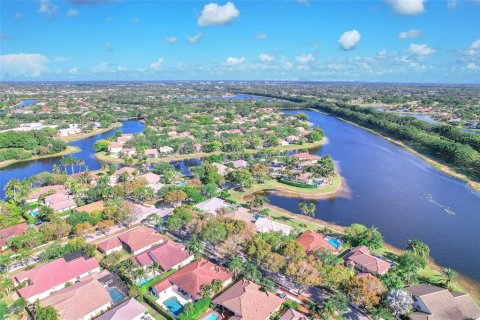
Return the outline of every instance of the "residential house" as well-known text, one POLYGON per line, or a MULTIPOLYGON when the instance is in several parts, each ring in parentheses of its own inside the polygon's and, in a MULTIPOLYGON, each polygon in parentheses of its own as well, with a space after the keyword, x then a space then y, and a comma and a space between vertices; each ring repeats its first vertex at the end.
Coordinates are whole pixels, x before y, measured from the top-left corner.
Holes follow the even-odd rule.
POLYGON ((97 278, 109 272, 105 270, 104 272, 92 275, 83 279, 82 280, 51 295, 40 301, 40 306, 44 307, 51 306, 57 311, 60 320, 89 320, 105 311, 112 306, 112 299, 104 286, 97 278))
POLYGON ((225 313, 231 315, 230 319, 241 320, 267 320, 279 309, 284 301, 279 297, 272 293, 263 291, 257 284, 247 280, 241 280, 212 300, 213 304, 224 309, 225 313))
POLYGON ((117 137, 116 141, 119 143, 123 144, 132 139, 133 138, 133 134, 123 134, 119 137, 117 137))
POLYGON ((263 217, 259 217, 255 222, 255 226, 258 232, 263 232, 261 233, 270 232, 280 232, 289 235, 294 232, 294 228, 278 222, 263 217))
POLYGON ((304 248, 306 252, 312 252, 321 249, 326 249, 334 251, 338 251, 338 248, 328 241, 330 239, 323 234, 308 230, 297 237, 296 241, 304 248))
POLYGON ((108 147, 108 151, 113 154, 117 154, 121 152, 123 149, 123 144, 119 142, 112 142, 108 147))
POLYGON ((422 285, 414 285, 407 287, 407 292, 412 295, 414 312, 409 315, 409 319, 414 320, 434 320, 438 319, 445 320, 476 320, 480 319, 480 308, 468 294, 455 292, 451 292, 447 289, 434 286, 421 284, 422 285))
POLYGON ((34 190, 34 191, 29 194, 26 200, 27 203, 30 203, 38 201, 39 197, 42 195, 50 193, 63 193, 68 194, 68 191, 65 186, 61 185, 52 185, 50 186, 44 186, 34 190))
POLYGON ((309 320, 309 318, 305 315, 293 309, 289 308, 288 308, 279 319, 280 320, 309 320))
POLYGON ((225 217, 233 219, 240 220, 244 221, 247 225, 253 225, 254 220, 253 216, 247 208, 241 207, 239 207, 234 210, 223 215, 225 217))
POLYGON ((216 215, 218 210, 223 208, 227 208, 229 204, 222 199, 215 197, 208 200, 202 202, 195 205, 195 207, 202 211, 208 212, 214 215, 216 215))
POLYGON ((74 197, 68 194, 62 192, 58 192, 45 197, 44 201, 45 205, 46 205, 51 208, 56 212, 62 212, 76 207, 76 202, 74 201, 74 197))
POLYGON ((67 283, 75 282, 87 276, 100 271, 100 266, 95 258, 87 258, 83 256, 76 256, 72 258, 66 256, 17 274, 12 277, 12 280, 16 286, 26 281, 26 285, 17 291, 18 295, 31 303, 38 299, 42 299, 48 296, 53 292, 64 288, 67 283))
POLYGON ((158 150, 154 149, 147 149, 144 151, 144 155, 148 158, 158 158, 159 154, 158 150))
POLYGON ((139 176, 139 178, 143 178, 146 180, 148 185, 153 185, 159 182, 161 177, 158 175, 151 172, 149 172, 145 174, 139 176))
POLYGON ((8 241, 11 237, 18 236, 24 234, 28 227, 27 223, 22 223, 1 229, 0 230, 0 250, 4 250, 8 248, 8 241))
POLYGON ((235 169, 246 168, 250 165, 249 164, 247 161, 241 159, 239 160, 238 160, 230 162, 230 163, 235 169))
POLYGON ((194 300, 199 300, 202 296, 201 289, 203 285, 210 284, 215 280, 221 281, 224 287, 231 283, 232 279, 232 275, 226 268, 220 267, 207 260, 200 258, 172 274, 153 286, 151 291, 158 297, 158 301, 163 301, 173 296, 180 298, 181 302, 185 303, 194 300))
POLYGON ((229 170, 228 166, 218 163, 212 163, 213 166, 216 167, 217 171, 221 176, 225 176, 228 172, 229 170))
POLYGON ((108 239, 97 244, 99 250, 103 253, 108 254, 112 252, 119 251, 123 248, 132 254, 137 255, 147 250, 164 241, 164 237, 157 232, 153 229, 145 226, 141 226, 127 232, 121 234, 113 238, 108 239))
POLYGON ((142 304, 132 297, 131 299, 125 301, 96 318, 94 320, 154 320, 154 318, 147 314, 147 308, 142 304))
POLYGON ((183 244, 167 240, 154 247, 145 251, 144 252, 133 257, 133 262, 144 268, 156 262, 164 271, 180 268, 188 264, 194 260, 194 256, 189 252, 183 244))
POLYGON ((316 163, 320 158, 319 156, 310 154, 308 153, 298 153, 293 155, 292 156, 292 157, 300 160, 300 162, 307 165, 316 163))
POLYGON ((350 252, 345 255, 344 259, 346 265, 354 268, 361 272, 365 272, 370 273, 374 275, 382 275, 386 273, 391 267, 390 263, 384 260, 374 256, 370 254, 370 250, 365 246, 358 246, 353 248, 350 252))
POLYGON ((171 153, 175 150, 172 147, 168 146, 163 146, 159 148, 160 153, 171 153))
POLYGON ((132 157, 136 155, 136 150, 133 148, 123 148, 122 151, 124 154, 130 157, 132 157))

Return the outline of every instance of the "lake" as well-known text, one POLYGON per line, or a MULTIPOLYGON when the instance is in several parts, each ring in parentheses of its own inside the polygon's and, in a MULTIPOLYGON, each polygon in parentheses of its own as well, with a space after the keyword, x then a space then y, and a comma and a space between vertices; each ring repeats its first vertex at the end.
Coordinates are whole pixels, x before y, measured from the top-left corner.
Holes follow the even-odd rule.
MULTIPOLYGON (((86 138, 70 142, 69 145, 75 146, 81 148, 80 152, 68 155, 84 161, 90 170, 95 170, 100 169, 103 163, 96 159, 93 147, 95 142, 100 139, 105 139, 113 135, 116 130, 122 130, 123 133, 136 133, 143 132, 144 128, 143 123, 137 120, 128 120, 122 122, 122 126, 116 129, 110 130, 110 131, 86 138)), ((53 165, 60 162, 61 157, 53 157, 33 161, 29 161, 17 163, 11 165, 0 169, 0 199, 4 199, 4 186, 9 180, 14 178, 21 179, 27 178, 38 173, 47 171, 51 173, 53 165)), ((69 168, 67 168, 70 174, 71 173, 69 168)))
MULTIPOLYGON (((409 239, 418 239, 427 243, 431 249, 431 255, 442 266, 450 267, 480 282, 480 193, 474 191, 464 183, 435 169, 415 155, 396 145, 370 132, 330 116, 304 109, 313 125, 322 127, 330 143, 310 152, 321 155, 330 154, 338 164, 351 192, 351 198, 335 198, 317 201, 317 218, 344 226, 357 223, 378 227, 387 242, 403 249, 409 239)), ((299 199, 270 194, 269 199, 273 205, 298 213, 299 199)), ((285 111, 289 113, 295 113, 300 111, 285 111)))

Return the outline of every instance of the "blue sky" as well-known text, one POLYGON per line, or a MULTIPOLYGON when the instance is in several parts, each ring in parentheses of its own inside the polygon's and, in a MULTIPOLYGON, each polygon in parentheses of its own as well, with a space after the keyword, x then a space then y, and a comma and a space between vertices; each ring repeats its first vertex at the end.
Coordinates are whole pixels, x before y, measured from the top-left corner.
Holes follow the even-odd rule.
POLYGON ((82 0, 59 1, 45 0, 16 1, 2 0, 0 14, 1 39, 0 80, 205 80, 225 79, 232 80, 321 80, 359 81, 480 83, 480 0, 443 0, 327 1, 243 1, 221 2, 195 1, 170 1, 82 0))

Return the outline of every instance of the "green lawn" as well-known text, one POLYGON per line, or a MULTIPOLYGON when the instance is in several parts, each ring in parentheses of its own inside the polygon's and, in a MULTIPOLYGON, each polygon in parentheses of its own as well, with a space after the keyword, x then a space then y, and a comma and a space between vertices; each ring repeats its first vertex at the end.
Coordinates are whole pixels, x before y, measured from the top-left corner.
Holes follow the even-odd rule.
POLYGON ((177 270, 173 269, 172 269, 158 276, 144 284, 138 287, 139 291, 142 293, 147 293, 149 288, 153 285, 159 282, 165 278, 172 274, 177 270))

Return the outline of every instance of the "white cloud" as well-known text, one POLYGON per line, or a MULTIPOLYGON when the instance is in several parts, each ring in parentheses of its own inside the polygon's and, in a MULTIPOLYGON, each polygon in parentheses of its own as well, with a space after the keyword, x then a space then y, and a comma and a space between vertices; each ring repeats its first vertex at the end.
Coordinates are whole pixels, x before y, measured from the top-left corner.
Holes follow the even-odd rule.
POLYGON ((268 62, 266 63, 273 62, 275 59, 275 57, 271 55, 264 53, 263 53, 259 55, 259 60, 262 62, 268 62))
POLYGON ((127 68, 123 66, 119 65, 118 67, 117 65, 117 71, 122 72, 128 71, 127 70, 127 68))
POLYGON ((197 34, 192 36, 187 36, 187 41, 192 44, 194 44, 198 43, 200 39, 202 34, 200 33, 197 34))
POLYGON ((245 61, 245 58, 243 57, 238 57, 240 58, 234 57, 228 57, 226 61, 226 65, 231 67, 238 66, 242 65, 245 61))
POLYGON ((16 12, 14 15, 14 19, 17 20, 21 19, 23 15, 22 14, 21 12, 16 12))
POLYGON ((457 8, 458 4, 458 0, 447 0, 447 8, 451 10, 453 10, 457 8))
POLYGON ((268 35, 264 33, 260 33, 256 35, 255 38, 255 39, 259 40, 263 40, 267 39, 268 35))
POLYGON ((16 54, 8 54, 0 56, 0 70, 2 70, 2 73, 7 75, 14 76, 37 77, 44 73, 48 71, 47 64, 49 60, 46 56, 39 54, 29 54, 20 53, 16 54))
POLYGON ((436 50, 431 48, 426 44, 411 44, 409 49, 411 53, 416 55, 419 56, 428 56, 433 54, 437 51, 436 50))
POLYGON ((79 73, 79 69, 76 67, 72 67, 74 68, 70 68, 68 71, 68 74, 73 75, 78 75, 79 73))
POLYGON ((165 39, 165 43, 166 42, 170 44, 173 44, 177 42, 177 38, 175 37, 168 37, 165 39))
POLYGON ((424 2, 427 0, 384 0, 393 7, 394 11, 398 13, 398 14, 407 15, 415 15, 424 12, 425 8, 424 7, 424 2))
POLYGON ((56 17, 55 16, 57 12, 57 7, 48 0, 40 0, 40 6, 38 10, 38 14, 39 13, 50 19, 54 17, 56 17))
POLYGON ((315 61, 315 57, 311 54, 304 54, 306 55, 301 55, 296 57, 295 60, 300 64, 308 64, 315 61))
POLYGON ((422 35, 420 30, 418 29, 409 29, 411 30, 400 32, 399 34, 399 38, 402 39, 418 38, 422 35))
POLYGON ((479 70, 480 68, 476 63, 472 62, 468 63, 466 67, 468 68, 466 69, 473 70, 479 70))
POLYGON ((199 18, 197 22, 199 26, 220 25, 229 23, 241 14, 232 2, 228 2, 224 5, 219 5, 216 3, 210 3, 205 5, 199 18))
POLYGON ((72 17, 78 16, 79 15, 79 11, 76 9, 69 9, 67 12, 67 16, 72 17))
POLYGON ((108 68, 108 63, 104 62, 103 62, 98 65, 93 67, 92 69, 92 73, 98 74, 107 73, 109 71, 108 68))
POLYGON ((150 68, 155 71, 159 71, 161 68, 164 62, 164 58, 162 57, 159 58, 154 62, 150 64, 150 68))
POLYGON ((480 55, 480 39, 477 39, 468 46, 464 53, 468 56, 475 56, 480 55))
POLYGON ((354 49, 357 44, 360 40, 361 39, 361 35, 358 31, 354 29, 354 30, 344 32, 341 36, 338 41, 344 50, 349 50, 354 49))

